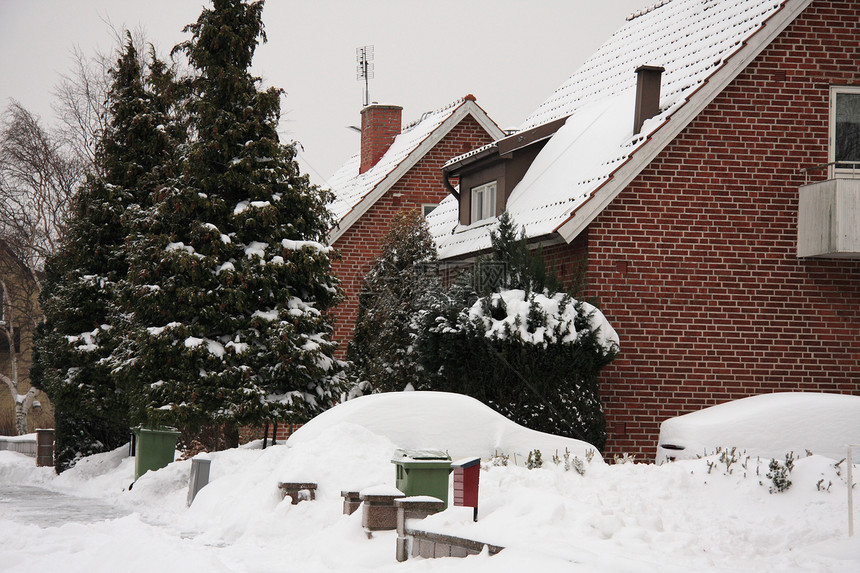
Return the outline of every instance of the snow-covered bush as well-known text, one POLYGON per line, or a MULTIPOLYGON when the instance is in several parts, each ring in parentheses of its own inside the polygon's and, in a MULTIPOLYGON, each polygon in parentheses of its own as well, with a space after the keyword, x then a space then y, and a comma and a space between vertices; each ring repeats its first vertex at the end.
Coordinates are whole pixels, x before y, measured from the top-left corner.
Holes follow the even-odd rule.
POLYGON ((598 392, 598 372, 616 356, 619 345, 618 336, 598 309, 563 292, 552 292, 544 286, 556 282, 544 265, 540 254, 529 251, 522 236, 517 236, 507 215, 501 218, 499 233, 493 235, 494 260, 506 269, 492 291, 479 296, 480 285, 461 280, 421 312, 416 321, 418 341, 416 345, 422 364, 428 373, 432 389, 466 394, 475 397, 521 425, 541 431, 585 440, 602 449, 606 440, 605 420, 598 392))
POLYGON ((794 467, 794 460, 793 453, 788 453, 785 457, 785 464, 775 459, 771 459, 768 467, 769 471, 767 477, 772 480, 773 486, 769 488, 769 493, 779 493, 785 491, 791 487, 792 483, 789 477, 794 467))

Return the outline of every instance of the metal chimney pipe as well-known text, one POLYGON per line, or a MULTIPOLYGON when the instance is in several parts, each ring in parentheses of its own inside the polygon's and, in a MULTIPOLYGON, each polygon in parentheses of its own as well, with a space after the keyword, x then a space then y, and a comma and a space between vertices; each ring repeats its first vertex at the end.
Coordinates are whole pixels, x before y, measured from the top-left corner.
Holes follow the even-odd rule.
POLYGON ((662 73, 666 70, 662 67, 652 66, 641 66, 636 69, 637 81, 636 97, 634 115, 634 126, 633 133, 637 135, 640 131, 644 122, 658 114, 660 110, 659 106, 660 100, 661 79, 662 73))

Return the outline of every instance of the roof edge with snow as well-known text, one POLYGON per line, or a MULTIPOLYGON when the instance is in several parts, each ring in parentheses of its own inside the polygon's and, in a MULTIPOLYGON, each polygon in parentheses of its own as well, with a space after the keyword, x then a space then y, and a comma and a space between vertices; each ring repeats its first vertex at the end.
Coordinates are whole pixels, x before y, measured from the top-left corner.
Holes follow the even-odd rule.
MULTIPOLYGON (((438 143, 467 116, 471 116, 493 139, 499 139, 505 136, 503 132, 481 107, 470 97, 466 97, 459 102, 449 116, 417 145, 356 204, 338 222, 329 234, 328 241, 332 245, 408 172, 438 143)), ((416 126, 421 120, 407 126, 404 131, 416 126)), ((378 163, 383 162, 384 154, 378 163)))
POLYGON ((661 125, 650 135, 645 143, 631 155, 630 159, 617 168, 603 186, 594 191, 590 199, 576 209, 556 230, 567 243, 573 241, 678 135, 733 81, 811 4, 813 0, 786 0, 781 10, 776 12, 733 54, 695 91, 688 97, 686 103, 667 116, 661 125))
MULTIPOLYGON (((700 3, 695 0, 670 0, 638 15, 622 27, 521 125, 524 130, 535 129, 567 117, 565 124, 554 134, 508 197, 507 208, 531 241, 551 234, 569 244, 685 129, 811 4, 813 0, 738 0, 700 3), (636 66, 645 62, 666 67, 660 113, 648 120, 638 133, 632 133, 633 116, 636 66), (631 47, 627 42, 640 42, 631 47)), ((459 225, 455 204, 445 201, 431 226, 442 259, 459 259, 489 246, 488 230, 459 225)), ((455 158, 467 163, 472 158, 455 158)))

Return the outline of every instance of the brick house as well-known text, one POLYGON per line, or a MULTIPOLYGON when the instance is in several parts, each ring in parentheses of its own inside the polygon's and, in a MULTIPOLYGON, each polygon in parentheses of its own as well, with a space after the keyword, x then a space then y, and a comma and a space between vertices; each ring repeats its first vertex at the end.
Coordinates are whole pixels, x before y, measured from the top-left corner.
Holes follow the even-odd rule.
POLYGON ((668 0, 635 14, 523 124, 519 133, 447 162, 442 173, 460 184, 429 218, 443 261, 467 263, 489 247, 488 231, 506 208, 565 279, 584 257, 587 262, 587 295, 594 296, 621 338, 621 354, 601 375, 601 393, 608 421, 607 455, 629 452, 639 459, 654 459, 660 423, 666 418, 748 395, 781 391, 860 392, 860 181, 853 172, 860 160, 860 2, 845 0, 668 0))
POLYGON ((36 326, 42 319, 38 300, 40 276, 31 272, 27 266, 4 241, 0 238, 0 435, 14 434, 15 410, 15 396, 24 396, 25 404, 34 403, 28 417, 29 431, 39 427, 49 427, 53 425, 53 415, 50 402, 43 393, 30 392, 29 373, 32 362, 32 340, 36 326))
POLYGON ((402 110, 400 106, 371 104, 361 111, 361 151, 348 160, 330 179, 329 186, 335 197, 331 208, 338 222, 329 235, 329 244, 336 248, 341 257, 333 264, 333 271, 341 280, 347 299, 334 310, 335 326, 334 339, 340 343, 339 358, 344 356, 347 342, 351 336, 357 314, 358 296, 363 278, 381 252, 381 241, 388 231, 392 213, 413 209, 432 210, 448 195, 440 174, 440 168, 449 158, 497 139, 505 135, 476 102, 474 96, 469 95, 443 108, 423 114, 420 119, 401 129, 402 110))

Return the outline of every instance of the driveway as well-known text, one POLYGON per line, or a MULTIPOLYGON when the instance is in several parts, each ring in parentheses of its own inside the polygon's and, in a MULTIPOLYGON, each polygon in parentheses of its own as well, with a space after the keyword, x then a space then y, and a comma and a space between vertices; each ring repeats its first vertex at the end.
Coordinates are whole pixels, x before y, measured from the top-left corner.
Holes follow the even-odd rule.
POLYGON ((10 521, 38 526, 42 528, 60 526, 68 522, 91 523, 121 517, 129 514, 129 511, 94 499, 76 497, 34 486, 0 483, 0 516, 10 521))

